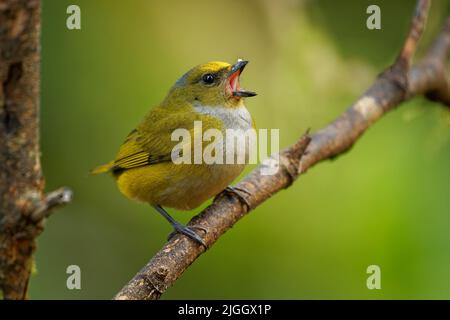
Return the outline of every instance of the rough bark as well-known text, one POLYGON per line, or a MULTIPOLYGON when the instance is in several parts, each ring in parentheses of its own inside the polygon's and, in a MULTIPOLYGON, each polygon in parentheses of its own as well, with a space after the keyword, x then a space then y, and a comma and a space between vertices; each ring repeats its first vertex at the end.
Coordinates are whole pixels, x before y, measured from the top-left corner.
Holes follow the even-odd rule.
MULTIPOLYGON (((367 129, 386 113, 405 101, 417 95, 425 95, 450 107, 449 84, 445 70, 445 63, 450 46, 450 18, 421 63, 411 68, 410 64, 419 38, 425 25, 429 4, 429 0, 419 0, 406 41, 395 63, 380 75, 373 84, 356 102, 334 121, 323 129, 311 135, 305 135, 295 144, 280 153, 281 169, 276 175, 269 176, 261 174, 261 167, 256 169, 236 186, 249 192, 245 200, 250 205, 250 209, 233 194, 222 194, 205 210, 190 221, 189 226, 201 226, 208 231, 201 235, 209 248, 232 226, 250 211, 279 191, 290 186, 300 175, 319 162, 335 157, 349 150, 367 129)), ((119 300, 140 299, 158 299, 206 249, 181 235, 176 235, 156 254, 114 298, 119 300)))
MULTIPOLYGON (((0 0, 0 290, 5 299, 25 299, 32 265, 33 254, 36 248, 36 238, 42 230, 45 213, 56 204, 56 200, 50 201, 44 194, 44 179, 41 170, 39 144, 39 102, 40 70, 40 0, 0 0)), ((61 189, 57 198, 64 202, 69 200, 71 194, 65 189, 61 189)), ((54 193, 51 199, 55 199, 54 193)))

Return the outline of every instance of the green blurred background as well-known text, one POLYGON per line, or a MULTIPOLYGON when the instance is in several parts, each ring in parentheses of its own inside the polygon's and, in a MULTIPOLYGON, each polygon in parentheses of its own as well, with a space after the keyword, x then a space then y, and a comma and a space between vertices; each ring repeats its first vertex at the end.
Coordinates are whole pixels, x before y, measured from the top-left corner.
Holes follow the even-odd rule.
MULTIPOLYGON (((30 297, 36 299, 109 299, 161 248, 170 230, 169 224, 147 205, 132 202, 121 196, 110 176, 88 176, 89 169, 112 158, 126 135, 150 108, 160 102, 176 79, 194 65, 212 60, 234 61, 240 57, 251 61, 242 78, 243 86, 260 94, 246 103, 259 128, 279 128, 282 148, 292 143, 308 128, 319 129, 345 110, 371 83, 380 71, 394 60, 405 36, 415 1, 292 1, 195 1, 43 0, 42 66, 42 160, 48 191, 67 184, 76 192, 73 203, 53 215, 39 241, 36 257, 37 272, 32 276, 30 297), (81 6, 82 30, 69 32, 66 27, 66 9, 71 3, 81 6), (72 264, 80 265, 82 272, 82 290, 67 290, 65 269, 72 264), (366 27, 366 7, 377 3, 381 8, 382 30, 369 31, 366 27)), ((164 299, 213 298, 361 299, 398 298, 450 298, 450 112, 442 106, 417 98, 389 114, 367 132, 352 150, 335 161, 323 163, 312 169, 294 185, 263 204, 224 235, 212 249, 198 259, 165 295, 164 299), (381 267, 382 290, 368 290, 366 268, 373 263, 381 267)), ((420 57, 450 10, 450 1, 433 1, 427 30, 419 51, 420 57)), ((201 209, 188 213, 170 211, 183 223, 201 209)))

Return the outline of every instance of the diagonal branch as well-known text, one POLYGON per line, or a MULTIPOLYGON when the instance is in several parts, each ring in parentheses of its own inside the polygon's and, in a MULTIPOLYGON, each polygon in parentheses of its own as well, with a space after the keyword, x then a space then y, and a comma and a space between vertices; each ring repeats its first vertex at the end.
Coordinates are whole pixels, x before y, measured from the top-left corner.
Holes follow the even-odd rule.
MULTIPOLYGON (((250 205, 250 210, 234 196, 223 194, 217 197, 211 205, 190 221, 189 225, 201 226, 209 231, 202 237, 209 248, 229 229, 239 220, 250 211, 279 191, 290 186, 300 175, 319 162, 335 157, 349 150, 352 146, 370 126, 386 113, 405 101, 417 95, 423 95, 450 106, 449 82, 445 70, 445 63, 450 47, 450 17, 421 63, 410 68, 411 61, 424 28, 430 0, 419 0, 416 9, 407 38, 395 63, 381 74, 367 91, 348 109, 340 116, 326 127, 312 135, 305 135, 296 143, 280 153, 280 170, 274 175, 269 176, 261 174, 262 167, 258 167, 236 186, 249 192, 246 200, 250 205)), ((114 298, 119 300, 138 299, 158 299, 206 249, 181 235, 175 235, 114 298)))

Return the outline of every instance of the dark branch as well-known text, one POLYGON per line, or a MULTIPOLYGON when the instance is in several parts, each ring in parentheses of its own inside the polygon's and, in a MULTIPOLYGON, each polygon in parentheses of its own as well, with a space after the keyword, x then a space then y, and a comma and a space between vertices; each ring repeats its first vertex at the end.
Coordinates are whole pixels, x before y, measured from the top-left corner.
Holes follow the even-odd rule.
POLYGON ((35 249, 35 238, 40 231, 35 225, 28 226, 28 218, 34 207, 34 203, 40 200, 44 184, 39 159, 38 121, 39 99, 39 34, 40 16, 39 1, 33 0, 19 0, 15 1, 0 1, 0 142, 0 289, 6 299, 21 299, 26 297, 27 286, 32 262, 32 255, 35 249))
POLYGON ((446 71, 446 65, 445 63, 450 51, 450 17, 448 17, 442 30, 435 40, 432 44, 425 57, 419 64, 411 69, 409 76, 409 95, 424 95, 431 100, 438 102, 450 107, 450 83, 446 71))
MULTIPOLYGON (((309 137, 305 135, 297 143, 280 153, 281 170, 274 175, 263 175, 260 167, 256 169, 237 185, 238 188, 248 190, 249 196, 245 198, 253 209, 279 191, 288 187, 301 174, 317 163, 337 156, 350 149, 353 145, 369 127, 388 111, 414 96, 423 94, 448 105, 449 86, 444 66, 450 45, 450 32, 448 19, 445 27, 432 46, 424 60, 417 66, 410 68, 411 60, 415 52, 419 38, 423 31, 430 1, 422 0, 418 2, 408 36, 396 62, 378 77, 372 86, 346 111, 328 126, 309 137)), ((115 299, 158 299, 205 250, 204 247, 193 242, 181 235, 177 235, 169 241, 115 297, 115 299)), ((227 194, 222 194, 216 198, 212 204, 190 221, 189 225, 202 227, 209 231, 202 237, 209 247, 215 243, 220 237, 249 211, 238 199, 227 194)))
POLYGON ((39 137, 39 102, 40 80, 40 0, 0 0, 0 295, 7 299, 27 299, 27 290, 36 244, 36 239, 43 229, 42 219, 47 216, 50 209, 69 200, 69 193, 65 190, 44 195, 44 182, 40 162, 39 137))

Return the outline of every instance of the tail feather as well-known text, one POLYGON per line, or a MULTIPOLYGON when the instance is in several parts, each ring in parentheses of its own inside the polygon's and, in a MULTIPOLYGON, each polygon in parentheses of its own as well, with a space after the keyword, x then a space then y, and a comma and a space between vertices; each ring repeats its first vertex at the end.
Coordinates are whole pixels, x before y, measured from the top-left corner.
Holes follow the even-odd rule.
POLYGON ((90 173, 94 175, 104 173, 111 171, 114 165, 114 161, 111 161, 111 162, 99 166, 90 171, 90 173))

